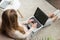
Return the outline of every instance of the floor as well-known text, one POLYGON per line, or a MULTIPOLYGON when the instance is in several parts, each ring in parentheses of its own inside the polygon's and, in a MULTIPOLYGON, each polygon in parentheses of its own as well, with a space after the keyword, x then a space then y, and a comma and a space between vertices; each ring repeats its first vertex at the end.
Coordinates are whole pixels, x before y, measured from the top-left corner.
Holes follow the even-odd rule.
MULTIPOLYGON (((21 4, 20 8, 19 9, 21 13, 24 17, 25 18, 21 18, 19 14, 18 16, 20 21, 25 21, 26 20, 33 15, 37 7, 38 7, 42 10, 47 14, 55 11, 56 9, 52 6, 45 0, 20 0, 21 4)), ((38 31, 36 35, 31 39, 34 40, 42 40, 42 37, 44 39, 49 37, 50 38, 56 40, 60 40, 60 20, 58 20, 50 26, 48 26, 38 31)), ((5 38, 2 36, 0 36, 0 39, 4 40, 1 38, 5 38)), ((1 12, 0 15, 1 17, 1 12)), ((8 38, 8 40, 9 40, 9 39, 8 38)))
POLYGON ((55 8, 60 9, 60 0, 47 0, 48 2, 52 4, 55 8))
POLYGON ((50 26, 44 28, 38 31, 35 37, 34 36, 32 40, 42 40, 43 37, 43 40, 47 39, 49 36, 50 40, 60 40, 60 20, 58 20, 50 26))

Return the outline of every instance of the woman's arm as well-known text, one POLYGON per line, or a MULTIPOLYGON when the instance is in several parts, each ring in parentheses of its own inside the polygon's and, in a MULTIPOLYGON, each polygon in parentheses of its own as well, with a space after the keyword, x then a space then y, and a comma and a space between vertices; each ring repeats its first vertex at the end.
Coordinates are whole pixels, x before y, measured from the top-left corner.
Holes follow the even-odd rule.
POLYGON ((32 24, 32 27, 30 28, 31 29, 25 32, 27 33, 23 34, 17 30, 16 30, 14 34, 16 35, 16 38, 23 38, 21 39, 28 37, 36 27, 37 24, 36 23, 32 24))
POLYGON ((34 28, 31 28, 29 31, 24 34, 23 35, 20 31, 16 30, 15 32, 16 38, 20 38, 23 39, 29 36, 34 28))
POLYGON ((33 21, 35 20, 32 19, 27 20, 20 23, 24 24, 28 24, 32 22, 33 21))

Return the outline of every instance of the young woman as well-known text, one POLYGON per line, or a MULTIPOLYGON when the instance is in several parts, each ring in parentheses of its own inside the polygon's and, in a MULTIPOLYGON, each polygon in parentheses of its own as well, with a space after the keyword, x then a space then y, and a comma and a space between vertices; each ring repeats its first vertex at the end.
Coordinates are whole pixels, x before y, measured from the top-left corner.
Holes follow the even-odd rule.
MULTIPOLYGON (((21 24, 18 24, 17 18, 17 14, 15 10, 11 9, 7 9, 7 10, 3 12, 2 17, 2 18, 1 31, 3 34, 11 38, 20 39, 25 39, 26 37, 26 40, 30 40, 28 38, 32 32, 37 26, 37 23, 32 23, 33 19, 30 20, 26 23, 31 23, 31 27, 32 26, 29 30, 25 25, 21 24)), ((46 24, 49 23, 49 20, 51 22, 55 21, 57 17, 55 15, 51 14, 49 17, 51 18, 47 20, 46 24)), ((48 25, 49 25, 50 24, 48 24, 48 25)))
MULTIPOLYGON (((32 26, 28 31, 27 27, 26 27, 23 25, 22 24, 18 24, 17 17, 17 15, 16 11, 12 9, 7 9, 9 10, 4 11, 2 15, 2 20, 1 31, 2 33, 12 38, 23 39, 29 36, 31 32, 35 29, 37 24, 35 22, 34 24, 32 23, 31 22, 32 26)), ((30 22, 30 21, 29 20, 29 22, 30 22)))

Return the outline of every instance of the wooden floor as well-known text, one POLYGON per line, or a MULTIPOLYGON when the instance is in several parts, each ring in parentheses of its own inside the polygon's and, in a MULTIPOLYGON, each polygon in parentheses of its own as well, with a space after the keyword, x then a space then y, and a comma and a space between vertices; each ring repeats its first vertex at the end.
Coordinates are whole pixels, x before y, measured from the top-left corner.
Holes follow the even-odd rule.
POLYGON ((55 8, 60 9, 60 0, 47 0, 50 4, 54 6, 55 8))

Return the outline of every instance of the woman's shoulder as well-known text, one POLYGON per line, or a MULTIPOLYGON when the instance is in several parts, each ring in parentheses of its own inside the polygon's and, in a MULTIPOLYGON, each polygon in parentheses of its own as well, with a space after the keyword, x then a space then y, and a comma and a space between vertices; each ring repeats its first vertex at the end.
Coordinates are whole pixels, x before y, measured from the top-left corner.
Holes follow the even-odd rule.
POLYGON ((19 36, 22 36, 22 33, 18 30, 13 31, 15 32, 12 31, 8 33, 9 36, 13 38, 22 38, 19 36))
POLYGON ((23 24, 22 23, 18 23, 19 26, 22 27, 23 27, 25 32, 28 31, 27 27, 23 24))
POLYGON ((22 38, 20 37, 24 35, 18 30, 14 30, 16 31, 14 33, 15 37, 19 38, 18 37, 20 38, 22 38))

